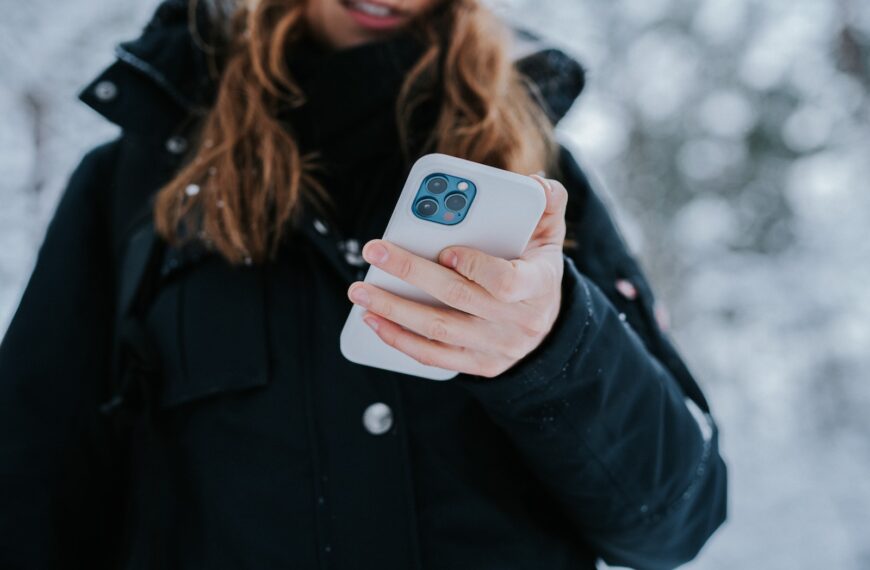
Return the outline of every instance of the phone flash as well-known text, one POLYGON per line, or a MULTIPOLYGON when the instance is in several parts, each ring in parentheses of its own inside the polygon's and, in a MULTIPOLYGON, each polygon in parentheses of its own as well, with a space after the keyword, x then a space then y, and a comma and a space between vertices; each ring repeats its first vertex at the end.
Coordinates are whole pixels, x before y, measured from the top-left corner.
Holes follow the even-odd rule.
POLYGON ((467 182, 463 181, 459 183, 458 182, 457 188, 462 191, 464 191, 468 189, 469 188, 469 184, 467 182))
POLYGON ((450 212, 445 212, 443 216, 443 219, 446 221, 451 221, 453 220, 455 216, 454 213, 450 212))

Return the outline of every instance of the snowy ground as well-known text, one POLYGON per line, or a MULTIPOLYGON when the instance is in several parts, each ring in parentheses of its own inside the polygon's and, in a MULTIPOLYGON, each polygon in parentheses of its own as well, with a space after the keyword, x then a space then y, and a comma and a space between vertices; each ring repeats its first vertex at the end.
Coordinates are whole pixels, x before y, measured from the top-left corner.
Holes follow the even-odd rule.
MULTIPOLYGON (((870 308, 865 284, 870 283, 870 7, 862 0, 504 0, 498 6, 578 55, 589 68, 589 89, 563 126, 562 135, 595 174, 672 316, 674 336, 707 390, 720 424, 731 476, 730 520, 691 568, 695 570, 745 568, 858 570, 870 568, 870 308)), ((111 60, 114 43, 134 36, 157 2, 128 0, 33 0, 5 9, 0 29, 0 224, 0 332, 11 317, 62 185, 85 149, 114 135, 114 130, 75 100, 75 92, 111 60)))

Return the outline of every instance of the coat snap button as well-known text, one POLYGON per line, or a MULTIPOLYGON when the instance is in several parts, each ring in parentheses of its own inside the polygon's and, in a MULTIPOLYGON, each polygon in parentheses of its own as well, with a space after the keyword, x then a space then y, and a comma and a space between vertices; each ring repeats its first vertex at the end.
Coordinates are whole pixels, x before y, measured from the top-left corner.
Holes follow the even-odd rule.
POLYGON ((166 142, 166 148, 170 153, 175 154, 181 154, 185 152, 188 145, 187 141, 184 137, 176 135, 169 138, 166 142))
POLYGON ((345 253, 345 260, 351 265, 359 267, 364 265, 367 263, 363 257, 358 253, 354 253, 349 251, 345 253))
POLYGON ((324 235, 328 234, 328 229, 326 225, 320 219, 316 218, 313 221, 313 225, 315 229, 319 234, 324 235))
POLYGON ((615 286, 618 292, 624 297, 629 300, 635 300, 638 294, 637 290, 633 283, 626 279, 619 279, 615 282, 615 286))
POLYGON ((352 253, 359 253, 360 249, 358 240, 354 239, 348 239, 343 242, 342 246, 347 252, 352 253))
POLYGON ((393 424, 393 416, 391 408, 383 402, 377 402, 368 406, 365 410, 363 416, 363 424, 367 431, 374 435, 380 435, 389 431, 393 424))
POLYGON ((339 249, 344 251, 344 256, 347 263, 357 267, 362 267, 367 263, 360 253, 360 245, 358 240, 354 239, 348 239, 338 244, 339 249))
POLYGON ((94 94, 100 101, 107 102, 112 100, 117 96, 118 88, 114 82, 108 80, 104 80, 97 83, 94 88, 94 94))

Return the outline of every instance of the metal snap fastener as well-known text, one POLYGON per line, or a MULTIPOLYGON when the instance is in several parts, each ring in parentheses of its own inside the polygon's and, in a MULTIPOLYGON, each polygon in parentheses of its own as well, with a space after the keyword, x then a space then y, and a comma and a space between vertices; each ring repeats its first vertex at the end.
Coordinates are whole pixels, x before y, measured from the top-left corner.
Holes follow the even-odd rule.
POLYGON ((362 418, 365 429, 370 433, 374 435, 380 435, 389 431, 393 424, 393 416, 391 408, 383 402, 377 402, 368 406, 365 410, 362 418))
POLYGON ((176 135, 169 138, 166 142, 166 148, 170 153, 175 154, 182 154, 187 150, 188 144, 187 140, 184 137, 176 135))
POLYGON ((315 229, 319 234, 324 235, 328 234, 328 229, 326 225, 318 218, 313 219, 313 225, 315 229))
POLYGON ((360 267, 367 263, 363 257, 358 253, 348 251, 345 254, 345 258, 346 262, 353 266, 360 267))
POLYGON ((350 253, 359 253, 360 249, 358 240, 354 239, 348 239, 343 242, 342 246, 344 250, 350 253))
POLYGON ((114 82, 108 80, 104 80, 97 83, 94 88, 94 95, 101 101, 107 102, 112 100, 117 96, 118 88, 114 82))

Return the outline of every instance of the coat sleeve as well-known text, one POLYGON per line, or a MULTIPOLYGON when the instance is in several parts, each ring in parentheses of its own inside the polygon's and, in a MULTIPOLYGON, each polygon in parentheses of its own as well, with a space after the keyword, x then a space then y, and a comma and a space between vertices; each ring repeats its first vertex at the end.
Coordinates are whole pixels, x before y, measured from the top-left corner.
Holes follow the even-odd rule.
POLYGON ((718 449, 718 432, 702 393, 654 318, 648 284, 627 251, 612 222, 571 156, 564 153, 563 180, 569 191, 568 223, 578 247, 565 250, 562 309, 553 329, 537 350, 493 380, 464 375, 459 377, 513 441, 523 456, 575 524, 579 540, 589 544, 607 564, 643 569, 670 569, 693 558, 726 516, 726 469, 718 449), (630 278, 638 295, 631 300, 620 294, 613 282, 630 278))
POLYGON ((114 303, 111 248, 106 221, 107 173, 113 160, 114 146, 108 144, 89 153, 74 172, 50 224, 22 300, 0 346, 0 569, 106 567, 100 557, 111 548, 104 540, 110 528, 107 514, 112 460, 106 426, 97 409, 109 381, 114 303))

